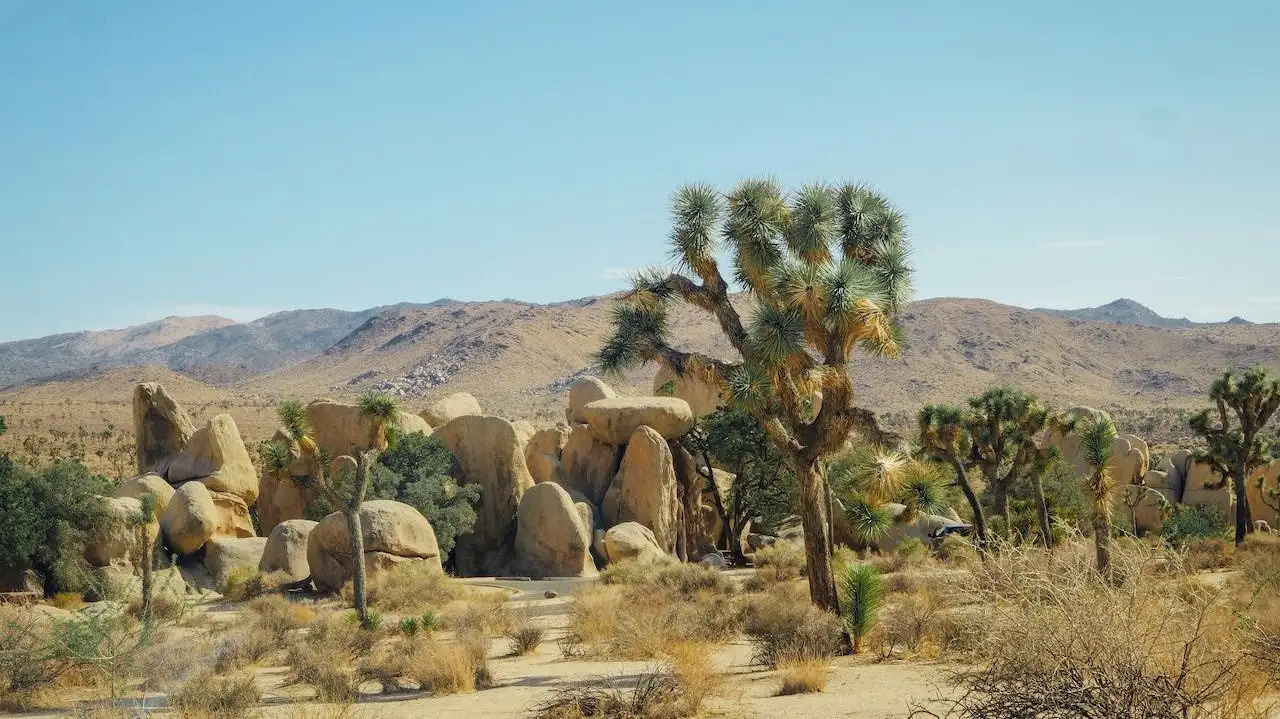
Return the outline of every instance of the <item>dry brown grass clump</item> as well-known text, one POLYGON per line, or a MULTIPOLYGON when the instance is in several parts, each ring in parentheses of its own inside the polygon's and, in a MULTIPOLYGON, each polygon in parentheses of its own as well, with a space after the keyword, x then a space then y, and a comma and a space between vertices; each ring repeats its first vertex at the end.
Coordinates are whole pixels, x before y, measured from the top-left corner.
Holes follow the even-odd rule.
POLYGON ((184 719, 237 719, 247 716, 259 703, 262 695, 251 674, 241 674, 230 676, 220 676, 205 672, 191 678, 169 696, 169 701, 178 715, 184 719))
POLYGON ((688 563, 667 563, 659 564, 629 560, 610 564, 601 574, 601 583, 608 585, 646 586, 663 593, 673 592, 685 596, 692 596, 702 593, 733 594, 735 590, 733 583, 721 571, 698 564, 688 563))
POLYGON ((683 719, 698 715, 707 699, 719 690, 720 678, 711 667, 707 646, 698 644, 672 645, 670 658, 663 664, 640 674, 630 688, 616 685, 603 678, 589 680, 557 690, 550 699, 534 708, 531 715, 535 719, 683 719))
POLYGON ((781 682, 777 695, 782 696, 823 692, 828 682, 830 663, 830 659, 809 659, 807 660, 788 660, 779 664, 778 671, 781 682))
POLYGON ((221 594, 225 597, 234 601, 246 601, 263 595, 272 590, 267 581, 256 567, 242 566, 236 566, 229 571, 221 588, 221 594))
POLYGON ((598 587, 576 594, 569 608, 569 627, 559 646, 566 656, 603 656, 627 659, 644 659, 665 656, 671 647, 679 644, 700 643, 705 644, 726 641, 736 635, 741 625, 742 616, 737 604, 720 595, 707 593, 686 597, 674 591, 663 591, 651 585, 634 585, 624 587, 608 586, 598 587))
POLYGON ((536 652, 545 635, 545 628, 536 624, 531 616, 521 613, 514 618, 513 625, 506 635, 511 647, 511 655, 516 656, 525 656, 536 652))
POLYGON ((745 629, 755 647, 754 662, 773 669, 787 662, 820 661, 829 660, 841 652, 843 645, 843 626, 838 618, 813 606, 800 585, 779 585, 768 592, 751 598, 746 613, 745 629))
POLYGON ((388 644, 382 646, 359 662, 358 673, 361 678, 378 681, 385 691, 401 688, 401 679, 407 679, 423 691, 433 695, 465 693, 488 687, 492 682, 488 659, 491 643, 488 637, 479 632, 472 631, 461 634, 452 640, 442 640, 420 635, 401 637, 388 644))
POLYGON ((293 681, 310 685, 316 689, 318 697, 323 701, 350 701, 356 697, 361 680, 355 669, 358 660, 371 652, 379 637, 377 633, 361 629, 349 613, 336 613, 319 618, 311 624, 304 635, 293 637, 287 648, 287 663, 293 668, 293 681))
POLYGON ((504 596, 489 595, 487 596, 473 596, 451 602, 442 609, 440 622, 443 628, 459 634, 470 632, 479 632, 489 636, 503 636, 511 630, 516 621, 504 596))
POLYGON ((1223 592, 1180 578, 1176 555, 1135 542, 1117 542, 1113 550, 1114 579, 1106 580, 1092 570, 1092 549, 1080 542, 1060 547, 1051 554, 1035 549, 1004 549, 979 568, 976 590, 990 618, 988 634, 980 649, 982 667, 953 677, 960 696, 951 703, 949 716, 997 719, 1046 716, 1063 717, 1196 717, 1208 719, 1252 719, 1267 715, 1261 700, 1271 683, 1247 650, 1249 639, 1223 592))
MULTIPOLYGON (((434 609, 468 596, 468 589, 425 562, 408 562, 371 576, 366 586, 366 595, 369 606, 391 613, 420 613, 427 609, 434 609)), ((352 584, 348 583, 343 587, 341 595, 345 602, 351 603, 353 595, 352 584)))
POLYGON ((772 546, 759 549, 752 556, 752 562, 757 571, 743 584, 747 591, 763 591, 777 584, 795 581, 804 576, 806 565, 803 549, 790 542, 780 541, 772 546))

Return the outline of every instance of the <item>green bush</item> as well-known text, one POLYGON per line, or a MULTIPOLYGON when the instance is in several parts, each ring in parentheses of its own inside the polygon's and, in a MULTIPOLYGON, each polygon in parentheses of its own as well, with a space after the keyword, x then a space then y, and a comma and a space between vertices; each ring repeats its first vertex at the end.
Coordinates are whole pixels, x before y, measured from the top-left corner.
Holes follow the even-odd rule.
POLYGON ((110 493, 111 483, 104 476, 92 474, 83 464, 68 460, 59 460, 33 471, 5 456, 0 456, 0 507, 4 508, 4 527, 0 534, 0 569, 21 569, 30 566, 45 577, 47 594, 67 591, 82 592, 94 584, 83 558, 86 538, 109 522, 108 508, 91 497, 110 493))
POLYGON ((1217 508, 1210 505, 1179 505, 1175 506, 1167 519, 1162 524, 1161 535, 1170 546, 1182 548, 1194 539, 1222 537, 1227 529, 1227 523, 1223 515, 1217 508))

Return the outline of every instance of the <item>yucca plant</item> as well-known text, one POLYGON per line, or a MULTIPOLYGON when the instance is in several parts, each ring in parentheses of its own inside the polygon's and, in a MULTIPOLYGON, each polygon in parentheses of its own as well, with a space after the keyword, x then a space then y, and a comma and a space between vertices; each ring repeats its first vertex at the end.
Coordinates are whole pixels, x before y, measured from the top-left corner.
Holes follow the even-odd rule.
POLYGON ((855 655, 861 651, 862 640, 868 635, 874 626, 885 595, 884 582, 878 570, 873 566, 866 564, 855 564, 846 571, 843 584, 844 605, 843 609, 845 621, 851 636, 855 655))
POLYGON ((1235 544, 1240 545, 1251 528, 1251 514, 1245 482, 1251 473, 1269 460, 1272 441, 1261 432, 1280 407, 1280 380, 1264 367, 1257 367, 1238 374, 1226 372, 1211 385, 1210 398, 1216 406, 1214 413, 1206 410, 1192 417, 1190 423, 1191 430, 1204 439, 1208 448, 1193 455, 1195 460, 1209 465, 1225 481, 1230 480, 1235 500, 1235 544))
POLYGON ((399 427, 399 416, 400 408, 396 400, 388 395, 371 392, 366 392, 359 395, 358 400, 359 412, 362 418, 369 422, 371 428, 370 445, 380 452, 385 451, 392 442, 399 427))
POLYGON ((1093 528, 1095 544, 1097 570, 1103 577, 1110 577, 1111 551, 1111 530, 1114 508, 1111 492, 1114 484, 1109 467, 1112 455, 1112 444, 1117 435, 1116 427, 1110 418, 1104 415, 1096 418, 1086 426, 1080 434, 1081 447, 1085 460, 1092 469, 1085 485, 1092 500, 1093 528))
POLYGON ((838 612, 838 593, 831 567, 830 493, 824 472, 825 460, 845 445, 851 430, 876 444, 895 445, 898 438, 880 428, 873 412, 855 407, 848 367, 856 349, 876 355, 897 356, 902 338, 894 317, 909 297, 911 274, 904 216, 882 196, 864 185, 808 185, 787 194, 773 180, 752 178, 723 193, 707 185, 687 185, 676 192, 673 202, 672 257, 679 266, 675 273, 649 269, 635 276, 632 290, 613 308, 613 331, 597 355, 605 372, 618 372, 649 363, 661 363, 682 377, 693 376, 719 387, 728 400, 752 413, 793 469, 798 481, 812 601, 830 612, 838 612), (668 315, 675 303, 684 303, 711 314, 741 362, 728 362, 675 348, 668 337, 668 315), (716 253, 726 249, 734 281, 748 292, 754 308, 745 324, 733 302, 716 253), (813 412, 819 392, 822 398, 819 412, 813 412))
POLYGON ((887 507, 859 493, 854 492, 846 495, 843 499, 845 507, 845 519, 855 539, 865 547, 874 547, 888 534, 895 524, 895 518, 887 507))

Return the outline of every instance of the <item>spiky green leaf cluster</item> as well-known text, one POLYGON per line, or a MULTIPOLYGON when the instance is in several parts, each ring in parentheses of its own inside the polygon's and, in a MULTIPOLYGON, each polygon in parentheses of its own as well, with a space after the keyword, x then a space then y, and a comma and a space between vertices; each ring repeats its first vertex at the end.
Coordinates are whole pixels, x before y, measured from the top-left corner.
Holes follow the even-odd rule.
POLYGON ((854 643, 855 649, 859 649, 863 639, 870 634, 884 601, 886 592, 883 580, 878 570, 871 565, 859 563, 849 567, 843 578, 842 587, 842 607, 845 619, 854 643))
POLYGON ((873 546, 886 536, 894 525, 894 516, 888 508, 872 501, 863 495, 857 493, 853 493, 845 497, 845 518, 856 540, 867 546, 873 546))
POLYGON ((283 400, 277 407, 277 416, 283 431, 294 441, 298 441, 305 437, 310 436, 312 430, 306 414, 305 406, 299 400, 283 400))
POLYGON ((1117 430, 1113 421, 1108 416, 1099 416, 1088 423, 1079 435, 1083 455, 1087 463, 1098 471, 1106 467, 1110 463, 1112 456, 1112 445, 1117 435, 1117 430))

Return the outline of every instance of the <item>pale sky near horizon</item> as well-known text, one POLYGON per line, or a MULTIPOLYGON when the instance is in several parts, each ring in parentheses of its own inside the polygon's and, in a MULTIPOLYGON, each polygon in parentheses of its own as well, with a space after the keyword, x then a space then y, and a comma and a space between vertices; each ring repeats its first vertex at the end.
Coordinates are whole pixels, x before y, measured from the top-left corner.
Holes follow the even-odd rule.
POLYGON ((982 297, 1020 306, 1082 307, 1130 296, 1167 316, 1280 322, 1280 3, 1268 0, 1210 3, 842 2, 306 2, 132 3, 12 1, 0 10, 0 341, 139 323, 174 314, 220 314, 244 321, 278 309, 369 306, 441 298, 555 301, 621 289, 627 269, 665 260, 668 195, 684 181, 729 184, 762 173, 792 185, 814 180, 868 179, 908 214, 915 247, 917 295, 982 297))

